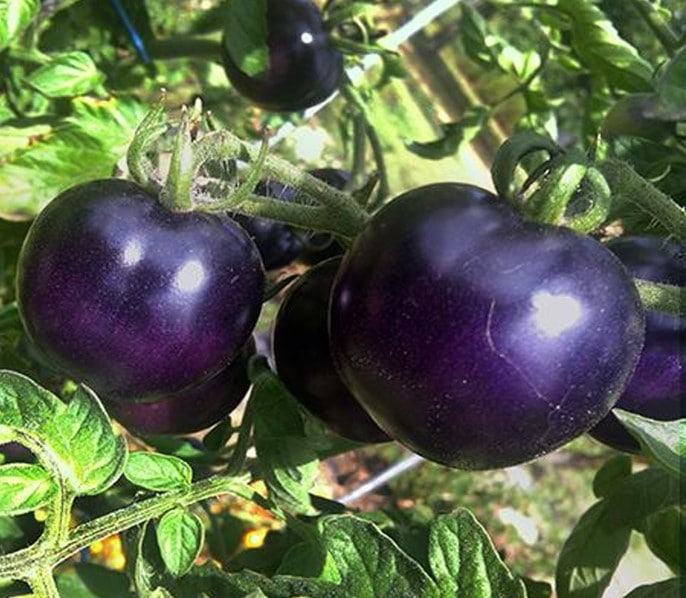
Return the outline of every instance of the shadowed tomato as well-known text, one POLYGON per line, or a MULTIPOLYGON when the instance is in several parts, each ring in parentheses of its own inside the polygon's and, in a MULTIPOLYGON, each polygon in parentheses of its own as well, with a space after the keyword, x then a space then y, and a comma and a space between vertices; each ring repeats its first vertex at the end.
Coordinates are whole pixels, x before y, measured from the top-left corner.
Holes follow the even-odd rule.
MULTIPOLYGON (((645 343, 638 363, 626 389, 617 403, 616 407, 653 419, 667 421, 686 417, 686 389, 684 375, 686 371, 686 318, 648 310, 646 314, 646 328, 645 343)), ((635 277, 662 283, 686 287, 686 250, 678 244, 655 237, 622 237, 606 244, 618 257, 635 277)), ((616 449, 631 452, 640 451, 640 445, 621 424, 615 415, 611 413, 589 432, 592 437, 616 449)))
POLYGON ((290 289, 279 309, 273 332, 273 349, 277 372, 290 392, 313 414, 323 421, 332 431, 345 438, 366 443, 382 442, 390 440, 376 425, 348 391, 334 367, 329 348, 327 325, 328 308, 331 286, 341 259, 335 258, 321 263, 301 276, 290 289))
POLYGON ((234 358, 250 336, 261 308, 264 274, 257 248, 243 230, 228 217, 203 213, 169 211, 134 183, 112 179, 86 183, 69 189, 52 201, 33 223, 20 253, 17 283, 18 306, 27 333, 51 362, 79 382, 85 382, 101 395, 119 399, 162 396, 183 389, 219 372, 234 358))
POLYGON ((346 386, 387 434, 429 460, 464 469, 484 469, 510 466, 540 456, 584 433, 605 416, 619 397, 637 361, 644 335, 644 312, 635 287, 619 260, 597 241, 566 229, 523 222, 509 207, 487 191, 468 185, 445 183, 421 187, 396 198, 375 215, 347 253, 336 277, 331 298, 330 327, 332 353, 346 386))
POLYGON ((254 352, 254 344, 251 340, 235 360, 216 375, 192 387, 178 392, 162 400, 143 402, 123 401, 104 401, 108 413, 130 432, 138 436, 157 435, 190 434, 203 430, 214 425, 225 418, 237 407, 248 391, 250 384, 247 372, 247 361, 254 352))
POLYGON ((282 112, 300 111, 320 103, 329 97, 340 85, 343 73, 343 55, 330 45, 330 39, 319 9, 309 0, 267 0, 266 25, 267 29, 268 67, 264 76, 251 76, 242 71, 232 58, 228 50, 226 35, 222 44, 222 59, 228 78, 237 91, 256 105, 267 110, 282 112))

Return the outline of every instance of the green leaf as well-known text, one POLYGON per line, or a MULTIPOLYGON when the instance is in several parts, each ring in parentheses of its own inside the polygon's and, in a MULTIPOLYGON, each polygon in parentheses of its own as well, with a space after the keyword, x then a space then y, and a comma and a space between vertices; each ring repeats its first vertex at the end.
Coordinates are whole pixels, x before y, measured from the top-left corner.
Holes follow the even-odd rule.
MULTIPOLYGON (((111 176, 118 161, 124 156, 136 126, 143 115, 143 106, 138 100, 123 98, 104 100, 97 100, 87 97, 79 97, 72 102, 74 116, 52 123, 50 131, 37 138, 27 137, 21 149, 6 155, 0 163, 0 217, 12 220, 31 219, 51 200, 60 192, 79 183, 111 176)), ((24 132, 30 132, 30 123, 24 132)))
POLYGON ((183 508, 177 508, 167 512, 157 524, 157 539, 160 553, 168 571, 175 577, 180 577, 190 570, 202 547, 204 539, 204 525, 197 515, 183 508))
POLYGON ((49 98, 57 98, 72 97, 85 94, 95 90, 104 83, 105 77, 97 68, 90 56, 83 52, 75 51, 60 55, 30 74, 26 79, 26 83, 43 95, 49 98))
POLYGON ((504 41, 490 30, 485 20, 478 11, 469 4, 462 3, 462 14, 459 31, 462 38, 465 52, 470 59, 486 68, 495 67, 498 63, 498 57, 504 46, 504 41))
POLYGON ((461 120, 457 122, 440 125, 442 137, 436 140, 428 142, 420 142, 412 141, 406 143, 407 149, 413 153, 427 159, 441 159, 455 154, 463 144, 471 142, 481 130, 490 117, 490 109, 480 106, 475 106, 467 109, 461 120))
POLYGON ((617 88, 632 92, 648 91, 652 89, 652 69, 649 63, 640 56, 635 48, 621 38, 613 25, 599 7, 586 0, 559 0, 556 6, 572 21, 572 45, 577 55, 588 68, 605 76, 610 84, 617 88))
POLYGON ((192 476, 192 468, 182 460, 172 456, 142 451, 138 451, 130 454, 124 470, 125 477, 134 485, 153 491, 160 492, 190 488, 192 476))
POLYGON ((232 420, 228 418, 218 424, 205 435, 202 440, 203 446, 210 451, 220 451, 227 443, 233 434, 234 430, 232 420))
POLYGON ((553 589, 549 583, 532 579, 523 576, 522 581, 526 589, 526 598, 551 598, 553 595, 553 589))
POLYGON ((49 472, 39 465, 21 463, 0 466, 0 515, 17 515, 33 511, 48 503, 57 490, 57 486, 50 476, 49 472))
POLYGON ((370 522, 348 515, 326 517, 321 522, 321 537, 325 547, 335 563, 341 578, 341 587, 351 596, 362 598, 380 596, 392 596, 396 598, 429 598, 441 596, 435 583, 419 564, 400 549, 396 543, 370 522))
POLYGON ((37 14, 41 5, 41 0, 0 0, 0 51, 4 50, 10 44, 25 30, 37 14))
POLYGON ((318 461, 316 452, 305 437, 303 421, 297 401, 292 397, 278 377, 263 363, 258 362, 251 377, 254 385, 251 399, 254 411, 254 440, 260 468, 271 497, 280 505, 296 512, 311 514, 315 512, 311 504, 309 493, 318 473, 318 461))
POLYGON ((673 507, 653 514, 648 517, 642 530, 647 544, 651 551, 677 574, 683 574, 686 570, 686 548, 683 543, 686 536, 686 514, 682 513, 678 507, 673 507))
POLYGON ((686 120, 686 46, 674 55, 663 69, 656 85, 656 100, 647 111, 647 116, 666 121, 686 120))
POLYGON ((454 596, 507 596, 513 598, 526 598, 526 593, 523 583, 512 575, 500 558, 486 532, 470 512, 465 509, 460 509, 453 513, 437 517, 431 526, 429 541, 429 564, 440 591, 440 595, 446 598, 454 596))
POLYGON ((124 531, 122 535, 124 553, 126 558, 126 573, 133 583, 137 595, 148 596, 153 589, 157 587, 164 574, 164 564, 161 557, 154 527, 146 522, 140 526, 124 531))
POLYGON ((640 586, 629 593, 623 598, 683 598, 686 587, 686 578, 682 577, 678 577, 648 585, 640 586))
POLYGON ((613 412, 633 436, 638 440, 646 454, 667 471, 678 477, 686 467, 686 419, 670 421, 657 421, 620 409, 614 409, 613 412))
POLYGON ((267 4, 266 0, 231 0, 227 6, 228 16, 224 33, 224 42, 230 57, 240 70, 252 77, 261 77, 269 70, 269 53, 267 43, 267 4))
POLYGON ((351 594, 347 593, 332 583, 318 580, 279 575, 270 578, 251 571, 245 570, 238 573, 227 573, 218 569, 214 566, 209 564, 201 567, 193 567, 189 573, 175 581, 173 585, 169 584, 168 589, 176 596, 206 596, 226 598, 245 598, 249 596, 267 596, 271 598, 293 598, 297 597, 318 598, 351 598, 351 594))
POLYGON ((608 504, 605 499, 593 505, 582 516, 566 541, 558 558, 555 583, 558 598, 598 598, 608 585, 622 557, 628 548, 632 528, 612 526, 607 523, 608 504))
POLYGON ((109 417, 96 395, 90 390, 81 385, 71 397, 66 409, 55 418, 55 425, 62 437, 62 443, 70 462, 70 468, 72 472, 71 486, 78 495, 92 495, 100 493, 116 482, 122 474, 127 455, 126 446, 123 437, 114 435, 109 417))
POLYGON ((625 479, 631 475, 632 469, 632 460, 630 456, 626 455, 617 455, 606 461, 596 474, 593 481, 593 492, 597 498, 601 498, 609 496, 625 479))
POLYGON ((15 372, 0 371, 0 443, 19 438, 37 452, 40 460, 47 467, 54 468, 53 474, 59 475, 70 491, 77 495, 100 493, 113 484, 121 473, 126 454, 124 441, 121 437, 115 436, 103 407, 95 395, 84 389, 77 390, 69 404, 65 404, 54 395, 41 387, 27 377, 15 372))
POLYGON ((671 475, 659 468, 650 468, 638 472, 626 478, 618 488, 607 498, 608 506, 606 517, 608 526, 619 527, 636 527, 648 516, 668 507, 680 504, 683 498, 685 489, 682 480, 671 475))
POLYGON ((58 574, 55 579, 60 595, 71 598, 134 598, 134 594, 129 589, 129 578, 124 574, 93 563, 75 563, 66 571, 58 574))

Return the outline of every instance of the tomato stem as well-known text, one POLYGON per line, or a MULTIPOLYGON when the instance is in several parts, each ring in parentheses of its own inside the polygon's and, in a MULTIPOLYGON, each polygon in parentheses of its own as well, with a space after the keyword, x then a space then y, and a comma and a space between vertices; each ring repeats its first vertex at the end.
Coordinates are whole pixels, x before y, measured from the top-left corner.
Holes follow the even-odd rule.
MULTIPOLYGON (((235 211, 249 215, 260 216, 274 219, 298 226, 332 233, 348 238, 354 237, 366 223, 368 216, 347 193, 340 191, 277 157, 268 155, 264 160, 263 170, 265 177, 274 178, 283 184, 297 189, 305 195, 305 199, 296 198, 290 202, 275 200, 252 194, 246 199, 239 197, 237 202, 233 196, 199 207, 208 211, 235 211), (321 205, 312 205, 310 199, 321 205)), ((228 131, 223 130, 209 133, 196 141, 194 145, 195 165, 196 171, 205 161, 216 160, 237 159, 253 163, 259 159, 260 149, 240 139, 228 131)))
POLYGON ((686 210, 668 196, 642 177, 627 163, 618 159, 609 159, 600 165, 599 169, 605 177, 610 187, 615 208, 620 207, 622 203, 631 204, 658 221, 681 245, 686 245, 686 210))
POLYGON ((223 494, 229 494, 250 500, 263 507, 267 506, 267 501, 246 484, 247 478, 227 477, 220 474, 193 483, 188 489, 170 491, 159 495, 127 506, 82 524, 70 530, 66 541, 57 546, 47 545, 40 540, 31 546, 9 554, 0 556, 0 579, 28 580, 36 592, 36 586, 40 586, 39 596, 59 596, 55 593, 50 593, 50 585, 44 572, 51 571, 53 567, 84 548, 115 533, 121 532, 160 516, 172 508, 178 506, 187 506, 223 494))
POLYGON ((654 282, 640 279, 633 279, 642 301, 646 309, 663 312, 686 317, 686 294, 684 294, 682 287, 654 282))

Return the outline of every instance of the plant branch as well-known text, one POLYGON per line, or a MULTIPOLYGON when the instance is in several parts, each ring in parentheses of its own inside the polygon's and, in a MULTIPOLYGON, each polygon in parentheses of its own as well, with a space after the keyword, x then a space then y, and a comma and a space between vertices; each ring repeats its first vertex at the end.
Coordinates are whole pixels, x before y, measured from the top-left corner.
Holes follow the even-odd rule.
POLYGON ((176 59, 180 58, 203 59, 209 59, 219 63, 221 57, 221 52, 222 48, 221 43, 215 40, 193 37, 181 37, 177 36, 172 39, 151 40, 147 45, 148 52, 153 59, 176 59))
POLYGON ((643 303, 646 309, 663 312, 686 317, 686 295, 683 288, 678 286, 663 284, 640 279, 634 279, 634 282, 643 303))
POLYGON ((616 159, 609 159, 601 164, 599 168, 609 184, 612 194, 612 200, 615 205, 630 204, 635 206, 657 220, 662 226, 672 234, 679 243, 686 246, 686 211, 668 196, 642 177, 626 162, 616 159))
POLYGON ((51 546, 41 541, 29 547, 7 555, 0 556, 0 579, 24 580, 30 583, 39 577, 47 567, 53 567, 84 548, 115 533, 121 532, 160 516, 172 508, 179 506, 185 507, 206 499, 223 494, 229 494, 252 501, 262 506, 268 505, 266 501, 247 484, 247 479, 217 475, 194 483, 188 489, 172 491, 135 503, 82 524, 70 531, 65 542, 59 546, 51 546))
MULTIPOLYGON (((263 171, 264 177, 273 178, 283 184, 297 189, 322 206, 313 206, 310 201, 299 201, 297 197, 291 202, 273 200, 257 195, 253 195, 235 205, 229 196, 226 201, 218 202, 202 207, 208 211, 221 211, 230 210, 277 219, 298 226, 331 232, 346 238, 353 238, 366 223, 368 216, 347 193, 342 192, 275 156, 269 155, 264 160, 263 171)), ((240 139, 228 131, 223 130, 209 133, 195 142, 194 150, 197 168, 206 161, 232 158, 253 163, 259 159, 260 149, 240 139)))

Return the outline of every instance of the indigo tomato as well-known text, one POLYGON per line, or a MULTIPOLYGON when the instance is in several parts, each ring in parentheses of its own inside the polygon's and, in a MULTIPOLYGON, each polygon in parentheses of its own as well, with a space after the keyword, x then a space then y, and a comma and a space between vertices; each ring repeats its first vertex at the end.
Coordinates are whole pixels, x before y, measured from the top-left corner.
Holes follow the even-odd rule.
MULTIPOLYGON (((622 409, 656 420, 676 420, 686 416, 686 391, 684 375, 686 371, 686 318, 670 314, 648 311, 646 315, 646 329, 645 342, 639 361, 626 389, 615 406, 622 409)), ((656 237, 632 237, 621 238, 608 242, 607 246, 624 264, 635 277, 663 283, 686 287, 686 249, 675 243, 656 237)), ((639 444, 621 424, 615 415, 610 413, 590 431, 590 435, 601 442, 619 450, 633 452, 640 450, 639 444)))
POLYGON ((130 432, 136 436, 157 435, 174 435, 195 433, 214 425, 228 416, 239 404, 246 394, 250 385, 247 370, 247 361, 254 352, 254 344, 251 340, 231 363, 214 376, 200 383, 159 400, 142 402, 124 401, 103 401, 108 413, 130 432))
POLYGON ((85 382, 101 395, 117 399, 163 396, 177 391, 219 372, 234 358, 250 336, 261 307, 264 274, 257 249, 245 232, 228 217, 202 213, 169 211, 134 183, 110 179, 86 183, 69 189, 52 201, 34 222, 26 238, 18 262, 17 295, 20 314, 28 334, 50 361, 76 380, 85 382))
POLYGON ((327 324, 330 290, 341 259, 335 258, 321 263, 301 276, 290 288, 280 307, 273 330, 273 351, 277 372, 290 392, 313 414, 323 421, 328 428, 342 437, 365 443, 383 442, 390 440, 371 419, 346 388, 336 370, 330 353, 327 324))
POLYGON ((222 60, 229 80, 237 91, 256 105, 267 110, 282 112, 300 111, 324 101, 340 86, 343 73, 343 58, 341 53, 331 46, 329 36, 319 9, 311 0, 267 0, 266 25, 267 29, 268 67, 264 76, 250 76, 241 70, 229 53, 225 36, 222 45, 222 60))
POLYGON ((644 311, 634 284, 617 258, 598 242, 567 229, 524 222, 506 205, 487 191, 468 185, 447 183, 424 186, 406 193, 387 204, 370 221, 346 255, 334 282, 330 311, 330 336, 333 358, 347 387, 387 434, 428 459, 463 469, 485 469, 509 466, 538 457, 583 434, 607 414, 620 395, 638 359, 644 337, 644 311))

